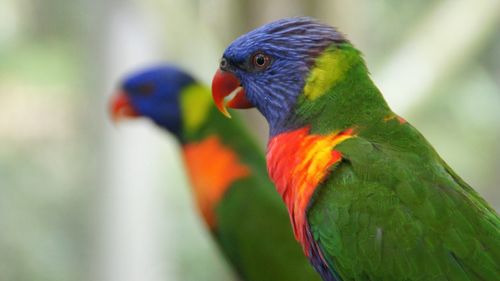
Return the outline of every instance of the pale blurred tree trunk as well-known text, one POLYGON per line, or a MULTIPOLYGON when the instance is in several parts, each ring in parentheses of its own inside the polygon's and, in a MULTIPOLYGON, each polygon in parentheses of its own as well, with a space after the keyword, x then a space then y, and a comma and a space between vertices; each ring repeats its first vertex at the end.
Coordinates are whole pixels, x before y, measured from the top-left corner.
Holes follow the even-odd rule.
POLYGON ((86 66, 90 75, 87 80, 90 86, 89 103, 93 113, 86 116, 88 124, 93 124, 96 135, 101 137, 90 143, 95 147, 95 169, 100 178, 96 181, 95 198, 96 206, 91 210, 92 224, 96 232, 93 250, 90 255, 92 280, 113 281, 173 280, 174 276, 168 268, 168 261, 161 256, 164 246, 158 241, 168 241, 168 237, 159 240, 163 218, 159 207, 158 170, 154 168, 158 152, 158 142, 153 140, 147 128, 125 128, 118 130, 111 125, 106 111, 109 97, 115 89, 119 79, 125 72, 147 64, 156 63, 160 60, 158 47, 159 42, 148 23, 144 21, 143 11, 138 7, 136 1, 93 0, 85 2, 87 36, 86 43, 87 55, 86 66))

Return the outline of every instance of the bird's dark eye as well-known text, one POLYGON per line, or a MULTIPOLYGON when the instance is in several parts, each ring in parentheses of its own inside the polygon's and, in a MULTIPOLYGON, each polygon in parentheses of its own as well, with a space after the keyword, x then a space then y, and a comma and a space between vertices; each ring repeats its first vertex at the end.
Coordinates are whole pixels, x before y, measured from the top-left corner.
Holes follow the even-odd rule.
POLYGON ((137 87, 137 92, 142 95, 147 96, 151 95, 154 91, 154 85, 148 83, 146 84, 142 84, 137 87))
POLYGON ((254 67, 260 70, 262 70, 268 67, 271 61, 270 57, 263 53, 259 53, 261 52, 254 54, 252 58, 252 63, 254 67))
POLYGON ((228 64, 227 59, 223 57, 220 62, 220 69, 224 69, 227 68, 228 64))

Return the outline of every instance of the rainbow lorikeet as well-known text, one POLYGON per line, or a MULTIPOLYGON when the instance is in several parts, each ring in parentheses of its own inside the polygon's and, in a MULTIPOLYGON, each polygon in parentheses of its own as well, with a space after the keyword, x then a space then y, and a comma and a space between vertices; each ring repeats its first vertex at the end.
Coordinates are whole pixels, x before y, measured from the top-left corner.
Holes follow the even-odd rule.
POLYGON ((264 155, 238 119, 234 122, 225 119, 217 110, 212 102, 209 87, 199 83, 189 75, 173 65, 162 65, 135 73, 125 78, 117 95, 112 98, 111 109, 114 118, 143 116, 150 119, 159 126, 173 134, 181 144, 184 161, 197 205, 206 224, 228 260, 243 280, 297 280, 308 281, 321 280, 302 253, 300 247, 296 242, 289 224, 287 212, 267 175, 264 155))
POLYGON ((225 50, 212 85, 213 97, 219 109, 227 115, 226 107, 243 108, 255 106, 267 120, 270 130, 267 152, 267 169, 288 209, 296 238, 301 244, 306 255, 324 280, 500 280, 500 222, 498 214, 465 182, 448 166, 420 133, 406 121, 391 111, 381 93, 373 83, 360 52, 336 29, 310 18, 288 18, 269 23, 238 38, 225 50), (225 99, 229 94, 233 98, 226 104, 225 99))

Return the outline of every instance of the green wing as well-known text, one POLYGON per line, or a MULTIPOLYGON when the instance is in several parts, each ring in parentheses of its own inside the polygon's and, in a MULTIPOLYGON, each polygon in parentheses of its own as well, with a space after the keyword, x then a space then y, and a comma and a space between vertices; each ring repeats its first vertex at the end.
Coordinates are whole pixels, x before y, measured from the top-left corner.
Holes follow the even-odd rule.
POLYGON ((324 255, 329 267, 334 269, 345 280, 500 280, 500 220, 495 211, 470 187, 451 170, 418 132, 408 124, 401 125, 396 121, 389 121, 369 130, 361 131, 357 137, 348 140, 336 147, 344 155, 344 160, 333 168, 330 176, 317 191, 307 215, 311 232, 324 255))

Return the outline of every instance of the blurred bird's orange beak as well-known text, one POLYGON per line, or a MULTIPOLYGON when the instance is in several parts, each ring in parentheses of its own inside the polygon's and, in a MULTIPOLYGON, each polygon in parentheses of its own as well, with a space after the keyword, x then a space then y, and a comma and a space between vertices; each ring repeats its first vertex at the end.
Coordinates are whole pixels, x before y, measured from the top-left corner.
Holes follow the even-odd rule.
POLYGON ((229 118, 231 117, 226 107, 240 109, 251 108, 255 106, 247 99, 244 88, 241 85, 240 81, 235 75, 230 72, 224 71, 219 69, 214 76, 212 83, 212 93, 213 99, 217 107, 225 116, 229 118), (226 97, 230 98, 226 101, 226 97))
POLYGON ((110 106, 109 110, 113 121, 116 122, 121 119, 128 118, 134 118, 139 116, 136 110, 132 106, 128 97, 124 91, 119 91, 114 95, 113 95, 110 102, 110 106))

